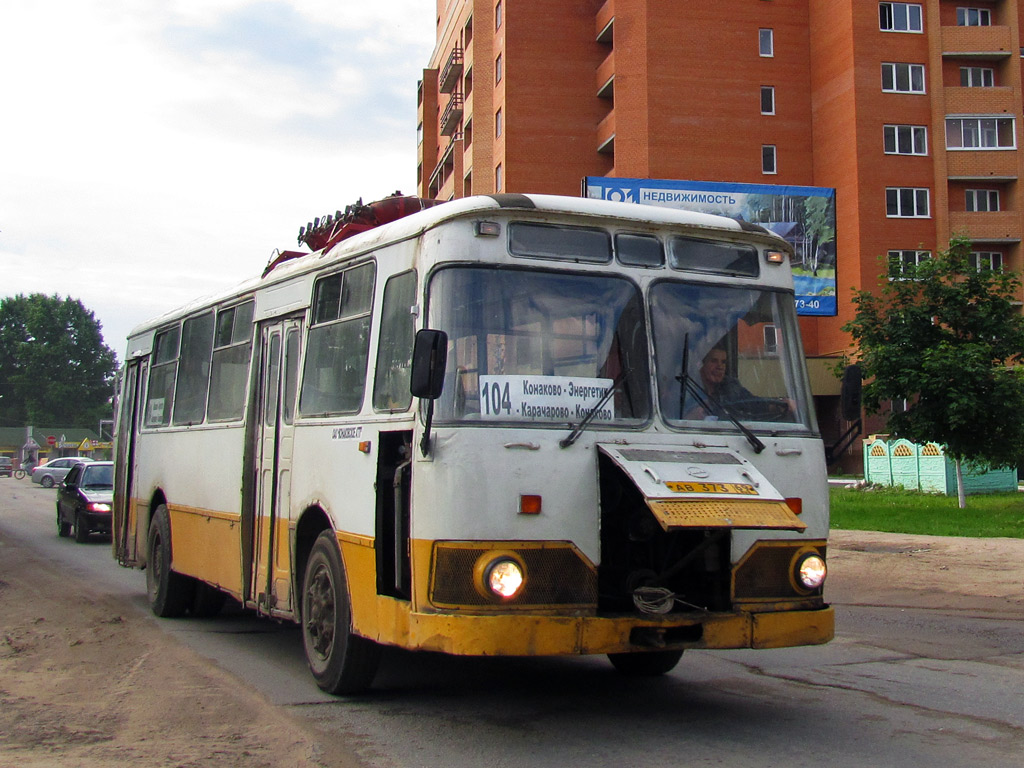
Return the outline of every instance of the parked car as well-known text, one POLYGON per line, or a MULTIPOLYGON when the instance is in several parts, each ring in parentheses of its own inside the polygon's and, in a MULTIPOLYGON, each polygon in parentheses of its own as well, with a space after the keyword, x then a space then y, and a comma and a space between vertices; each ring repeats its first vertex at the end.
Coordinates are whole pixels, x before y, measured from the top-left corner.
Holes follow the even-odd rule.
POLYGON ((11 477, 13 473, 13 463, 11 459, 7 457, 0 457, 0 476, 4 476, 11 477))
POLYGON ((76 542, 85 542, 92 531, 110 534, 112 527, 113 482, 113 461, 91 461, 74 464, 58 487, 57 498, 57 525, 59 537, 70 536, 73 529, 76 542))
POLYGON ((46 488, 50 488, 61 482, 72 467, 81 462, 92 462, 92 458, 84 457, 69 457, 56 459, 35 467, 32 471, 31 482, 39 484, 46 488))

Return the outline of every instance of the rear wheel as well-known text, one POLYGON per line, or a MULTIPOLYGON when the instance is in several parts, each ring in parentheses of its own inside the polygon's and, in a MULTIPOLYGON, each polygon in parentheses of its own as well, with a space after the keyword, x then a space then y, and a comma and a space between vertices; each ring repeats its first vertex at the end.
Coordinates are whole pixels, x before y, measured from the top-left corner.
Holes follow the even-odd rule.
POLYGON ((183 616, 193 598, 195 584, 190 578, 174 572, 171 568, 172 557, 171 542, 171 531, 168 511, 165 505, 159 505, 156 510, 150 525, 147 546, 147 561, 146 572, 147 590, 151 609, 155 615, 166 618, 183 616))
POLYGON ((63 521, 59 505, 57 507, 57 525, 58 535, 61 537, 68 537, 71 532, 71 525, 63 521))
POLYGON ((51 488, 55 485, 53 477, 46 475, 41 479, 40 484, 45 488, 51 488))
POLYGON ((301 606, 303 645, 310 670, 320 689, 335 695, 360 693, 370 687, 378 667, 381 647, 372 641, 354 634, 351 629, 351 614, 344 567, 336 539, 332 531, 328 530, 320 534, 313 546, 304 575, 301 606))
POLYGON ((609 659, 618 672, 631 676, 659 676, 667 673, 675 667, 683 655, 683 651, 653 651, 651 652, 623 653, 608 654, 609 659))

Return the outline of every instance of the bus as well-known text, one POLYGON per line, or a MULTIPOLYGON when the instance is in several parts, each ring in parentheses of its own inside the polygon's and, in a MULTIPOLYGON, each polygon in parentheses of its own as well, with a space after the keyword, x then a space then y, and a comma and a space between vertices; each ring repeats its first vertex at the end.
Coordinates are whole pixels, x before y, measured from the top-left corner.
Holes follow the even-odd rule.
POLYGON ((257 614, 299 624, 309 669, 320 689, 350 695, 371 687, 383 646, 480 656, 604 655, 625 675, 660 675, 672 670, 686 649, 775 648, 826 643, 834 636, 834 611, 824 600, 829 509, 823 444, 816 424, 798 328, 788 243, 756 225, 710 215, 609 201, 541 195, 495 194, 435 204, 304 254, 291 253, 234 290, 190 304, 132 330, 119 380, 113 550, 120 565, 144 569, 150 607, 160 617, 213 615, 228 596, 257 614))

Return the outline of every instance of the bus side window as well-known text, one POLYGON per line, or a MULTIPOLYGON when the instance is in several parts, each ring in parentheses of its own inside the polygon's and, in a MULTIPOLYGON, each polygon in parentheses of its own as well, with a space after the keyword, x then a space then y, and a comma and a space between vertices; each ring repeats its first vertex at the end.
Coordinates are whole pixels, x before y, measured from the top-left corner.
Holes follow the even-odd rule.
POLYGON ((362 404, 365 386, 375 268, 373 263, 367 263, 322 279, 316 283, 314 298, 314 324, 309 333, 300 396, 300 413, 307 416, 358 412, 362 404))
POLYGON ((145 421, 147 428, 169 425, 173 401, 179 351, 180 333, 180 326, 175 326, 157 334, 147 394, 145 421))
POLYGON ((405 412, 411 404, 410 383, 411 360, 415 328, 415 319, 411 311, 416 302, 416 292, 417 276, 415 270, 389 278, 384 289, 373 395, 373 406, 376 411, 405 412))
POLYGON ((249 302, 218 312, 211 368, 208 414, 209 421, 239 420, 243 416, 246 388, 251 360, 253 329, 254 302, 249 302))
POLYGON ((187 319, 183 324, 180 361, 175 391, 175 398, 173 420, 173 425, 187 425, 201 423, 205 417, 207 396, 209 384, 210 363, 213 344, 214 316, 212 312, 187 319))

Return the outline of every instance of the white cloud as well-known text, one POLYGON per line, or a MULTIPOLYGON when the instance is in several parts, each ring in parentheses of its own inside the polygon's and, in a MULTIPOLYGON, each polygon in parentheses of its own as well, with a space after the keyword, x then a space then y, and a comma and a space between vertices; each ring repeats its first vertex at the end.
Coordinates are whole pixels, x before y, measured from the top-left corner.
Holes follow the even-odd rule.
POLYGON ((375 199, 396 190, 414 191, 416 83, 433 47, 435 4, 426 0, 394 0, 373 4, 338 3, 334 0, 168 0, 10 0, 0 7, 0 100, 6 117, 0 124, 0 296, 39 291, 78 297, 104 322, 106 342, 120 354, 130 327, 195 297, 217 291, 261 271, 273 249, 294 247, 298 227, 314 216, 341 208, 358 198, 375 199))

